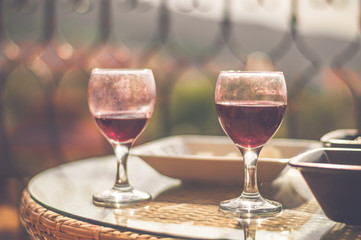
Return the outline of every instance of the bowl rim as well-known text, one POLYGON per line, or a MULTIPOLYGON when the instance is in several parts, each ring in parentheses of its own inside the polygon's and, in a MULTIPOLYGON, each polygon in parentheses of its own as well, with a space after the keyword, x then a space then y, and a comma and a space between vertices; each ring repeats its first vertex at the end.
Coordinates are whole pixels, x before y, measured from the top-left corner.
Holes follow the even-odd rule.
POLYGON ((358 133, 357 129, 338 129, 333 131, 332 131, 325 134, 320 138, 320 141, 324 144, 329 144, 348 145, 354 145, 356 146, 361 145, 361 143, 360 142, 356 142, 353 140, 344 139, 340 138, 340 136, 349 135, 353 135, 358 134, 358 133))
POLYGON ((307 162, 300 160, 302 159, 307 155, 309 155, 314 152, 337 151, 349 151, 360 152, 361 155, 361 149, 349 148, 328 148, 324 147, 322 148, 318 148, 307 151, 298 155, 294 157, 289 160, 289 165, 296 168, 318 169, 336 170, 355 171, 361 171, 361 165, 348 165, 329 163, 321 163, 307 162))

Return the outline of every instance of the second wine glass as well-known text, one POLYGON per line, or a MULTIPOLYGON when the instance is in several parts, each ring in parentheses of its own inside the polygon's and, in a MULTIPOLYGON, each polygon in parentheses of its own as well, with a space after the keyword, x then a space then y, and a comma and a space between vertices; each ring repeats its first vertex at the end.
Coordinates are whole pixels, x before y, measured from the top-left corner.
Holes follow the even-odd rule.
POLYGON ((264 144, 275 134, 281 123, 286 110, 287 100, 287 92, 284 77, 282 72, 252 72, 230 71, 222 71, 219 75, 216 85, 215 96, 216 109, 220 123, 223 129, 239 149, 242 154, 244 161, 244 169, 245 175, 243 193, 237 198, 221 202, 219 207, 221 211, 239 216, 251 217, 276 213, 281 211, 282 207, 280 203, 264 199, 259 192, 257 182, 257 162, 259 154, 264 144))
POLYGON ((88 86, 88 102, 90 111, 103 135, 108 139, 114 150, 117 162, 116 177, 114 186, 110 189, 93 195, 93 204, 108 207, 118 207, 124 204, 146 201, 151 198, 150 194, 133 188, 129 183, 127 172, 127 161, 130 149, 136 139, 145 128, 152 115, 155 106, 156 90, 154 77, 152 71, 148 69, 101 69, 97 68, 92 71, 88 86))

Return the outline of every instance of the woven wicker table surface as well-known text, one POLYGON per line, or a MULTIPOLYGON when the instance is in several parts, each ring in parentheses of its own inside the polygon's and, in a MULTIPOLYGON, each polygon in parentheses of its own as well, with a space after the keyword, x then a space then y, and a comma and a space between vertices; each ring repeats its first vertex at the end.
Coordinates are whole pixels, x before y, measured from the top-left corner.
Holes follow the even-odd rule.
MULTIPOLYGON (((175 237, 168 237, 161 235, 130 231, 125 229, 119 229, 97 225, 63 216, 45 208, 34 201, 26 190, 24 191, 20 207, 21 219, 29 234, 35 239, 46 239, 50 240, 55 239, 80 239, 84 240, 93 239, 97 240, 124 239, 148 240, 167 239, 180 239, 175 237)), ((186 221, 195 221, 204 226, 211 226, 241 229, 246 227, 236 219, 226 218, 219 216, 216 205, 190 204, 178 204, 170 202, 152 202, 149 209, 134 217, 153 221, 178 223, 180 224, 186 221), (181 216, 175 219, 174 215, 181 216), (206 214, 207 218, 203 218, 206 214)), ((311 218, 313 214, 318 210, 318 206, 316 202, 312 201, 302 205, 295 209, 287 210, 279 217, 270 218, 256 223, 250 227, 257 237, 257 231, 265 231, 277 233, 283 232, 283 239, 288 239, 286 233, 298 232, 311 218)), ((322 234, 322 239, 346 239, 361 239, 361 229, 358 227, 349 226, 339 223, 335 223, 327 232, 322 234)), ((309 229, 304 231, 308 235, 318 227, 316 218, 308 225, 309 229)), ((294 239, 308 239, 306 235, 296 237, 300 234, 294 234, 294 239)), ((238 239, 244 239, 243 233, 238 239)), ((263 238, 254 238, 257 239, 265 239, 263 238)), ((273 234, 273 237, 278 235, 273 234)))
MULTIPOLYGON (((91 221, 85 218, 69 215, 48 203, 44 204, 38 199, 34 200, 28 189, 24 190, 20 208, 22 222, 31 236, 35 239, 123 239, 177 239, 186 237, 193 239, 197 237, 209 240, 213 235, 223 239, 245 239, 245 234, 252 236, 256 239, 361 239, 361 228, 349 226, 331 221, 326 218, 315 201, 302 199, 290 190, 278 189, 277 194, 282 196, 289 195, 294 197, 282 202, 285 207, 281 214, 266 219, 250 220, 242 220, 225 216, 218 212, 218 203, 222 200, 237 196, 239 192, 238 186, 203 184, 179 184, 157 194, 154 200, 131 211, 124 209, 105 210, 111 213, 114 223, 91 221), (132 225, 133 221, 137 225, 132 225)), ((279 200, 284 197, 275 196, 273 191, 278 188, 266 188, 261 188, 263 196, 279 200)), ((102 209, 97 209, 102 213, 102 209)))

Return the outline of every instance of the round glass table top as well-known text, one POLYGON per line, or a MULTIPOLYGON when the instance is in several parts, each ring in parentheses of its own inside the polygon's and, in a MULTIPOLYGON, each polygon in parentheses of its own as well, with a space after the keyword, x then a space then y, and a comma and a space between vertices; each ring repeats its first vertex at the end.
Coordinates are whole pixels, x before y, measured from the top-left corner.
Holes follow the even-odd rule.
POLYGON ((92 194, 101 190, 109 188, 113 185, 116 163, 114 156, 107 157, 95 158, 68 163, 45 171, 32 178, 28 185, 28 190, 32 198, 43 207, 65 216, 75 219, 113 228, 153 234, 184 238, 199 239, 244 239, 248 236, 252 239, 321 239, 331 233, 338 224, 328 219, 322 212, 310 193, 302 178, 295 169, 286 168, 283 174, 271 184, 261 184, 260 191, 267 198, 279 201, 283 204, 284 209, 280 214, 264 219, 242 219, 223 215, 218 209, 219 202, 239 195, 242 186, 223 185, 211 183, 200 183, 196 182, 184 183, 177 179, 173 179, 159 174, 139 158, 131 156, 128 162, 129 178, 132 185, 136 188, 149 192, 154 200, 145 203, 130 205, 119 208, 105 208, 92 205, 92 194))

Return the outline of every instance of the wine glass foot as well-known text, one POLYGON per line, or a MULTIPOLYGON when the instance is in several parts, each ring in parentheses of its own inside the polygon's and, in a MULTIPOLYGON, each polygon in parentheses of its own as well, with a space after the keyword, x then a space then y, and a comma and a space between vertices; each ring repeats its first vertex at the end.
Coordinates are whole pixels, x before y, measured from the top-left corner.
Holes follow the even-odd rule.
POLYGON ((260 217, 269 217, 274 215, 282 211, 282 205, 277 202, 268 200, 261 197, 255 198, 247 198, 240 196, 240 197, 233 199, 222 201, 219 206, 219 210, 224 214, 235 217, 257 218, 260 217))
POLYGON ((113 208, 117 208, 128 205, 138 203, 145 202, 151 200, 151 196, 149 193, 138 190, 131 187, 121 189, 113 188, 93 195, 93 204, 99 206, 113 208))

